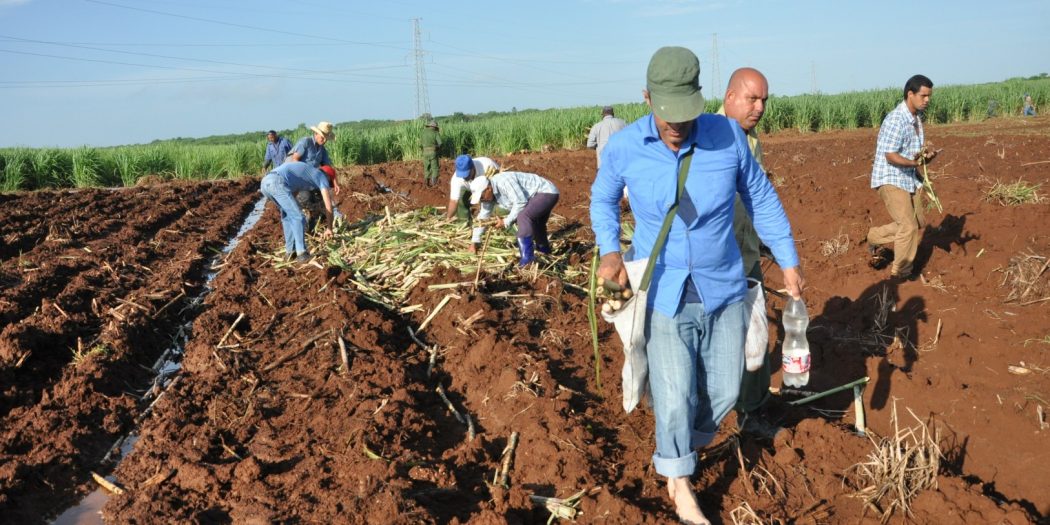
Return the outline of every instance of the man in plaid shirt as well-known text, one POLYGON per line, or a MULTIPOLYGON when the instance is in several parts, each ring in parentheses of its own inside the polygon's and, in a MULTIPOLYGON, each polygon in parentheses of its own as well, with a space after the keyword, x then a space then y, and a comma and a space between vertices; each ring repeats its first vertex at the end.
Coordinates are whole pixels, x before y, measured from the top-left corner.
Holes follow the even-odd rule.
POLYGON ((914 75, 905 84, 903 101, 885 117, 880 128, 872 172, 871 187, 877 189, 893 221, 887 224, 869 229, 867 236, 872 267, 877 267, 882 261, 878 246, 892 243, 894 258, 890 268, 891 278, 914 280, 913 264, 921 236, 920 228, 924 226, 919 189, 923 184, 917 169, 923 162, 929 163, 936 157, 936 153, 924 143, 924 132, 922 122, 918 115, 927 108, 932 92, 933 82, 923 75, 914 75))

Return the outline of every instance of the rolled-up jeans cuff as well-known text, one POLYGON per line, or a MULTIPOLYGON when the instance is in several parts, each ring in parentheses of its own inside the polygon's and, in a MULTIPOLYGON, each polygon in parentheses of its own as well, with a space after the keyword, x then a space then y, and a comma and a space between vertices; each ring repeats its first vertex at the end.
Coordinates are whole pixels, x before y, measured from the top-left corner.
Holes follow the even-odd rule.
POLYGON ((691 476, 695 471, 697 463, 697 453, 694 451, 685 456, 677 458, 662 458, 655 454, 653 456, 653 462, 656 472, 663 476, 673 478, 691 476))

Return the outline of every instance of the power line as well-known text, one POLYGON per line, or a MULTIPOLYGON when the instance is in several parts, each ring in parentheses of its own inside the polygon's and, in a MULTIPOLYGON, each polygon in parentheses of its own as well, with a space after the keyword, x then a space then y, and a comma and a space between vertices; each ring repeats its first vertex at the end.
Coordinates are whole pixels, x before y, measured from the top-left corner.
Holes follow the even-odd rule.
POLYGON ((66 44, 58 42, 39 40, 21 38, 4 35, 0 35, 0 38, 23 42, 43 44, 105 52, 145 57, 206 63, 212 64, 275 70, 280 70, 311 73, 316 74, 329 74, 328 71, 286 67, 257 65, 197 58, 192 58, 168 55, 127 51, 121 50, 114 50, 90 46, 74 44, 66 44))
MULTIPOLYGON (((526 63, 558 64, 573 65, 613 65, 636 64, 636 61, 595 61, 591 60, 583 61, 543 60, 519 58, 511 58, 503 56, 485 55, 474 53, 450 53, 446 52, 442 55, 451 56, 456 56, 474 58, 480 58, 507 62, 526 63)), ((471 51, 453 45, 431 40, 430 41, 435 44, 466 52, 471 51)))
MULTIPOLYGON (((0 53, 6 53, 84 62, 112 64, 179 71, 201 72, 213 74, 229 74, 225 72, 199 68, 156 65, 77 57, 72 57, 31 52, 0 49, 0 53)), ((259 78, 271 78, 318 81, 352 84, 399 85, 404 85, 404 82, 384 82, 316 77, 300 75, 290 75, 255 73, 238 73, 246 77, 259 78)))
POLYGON ((328 36, 319 36, 315 34, 300 33, 256 26, 229 22, 162 11, 130 6, 101 0, 83 0, 86 2, 129 10, 143 12, 171 17, 215 24, 231 27, 261 31, 271 34, 280 34, 350 44, 386 48, 407 51, 404 47, 376 42, 355 41, 328 36))
MULTIPOLYGON (((527 64, 528 60, 524 60, 505 57, 477 54, 466 54, 444 53, 444 55, 455 56, 461 56, 471 58, 478 58, 502 62, 508 62, 517 63, 522 66, 542 72, 560 75, 566 75, 563 72, 550 70, 533 66, 527 64)), ((436 44, 442 45, 450 48, 468 52, 471 51, 448 44, 444 44, 439 42, 433 42, 436 44)))
POLYGON ((293 47, 344 47, 358 44, 343 42, 312 42, 308 43, 294 42, 272 43, 274 42, 260 43, 232 42, 222 43, 173 43, 169 42, 153 43, 131 42, 91 42, 71 41, 73 42, 54 42, 69 45, 83 45, 117 47, 186 47, 219 48, 228 47, 232 48, 243 47, 257 47, 261 48, 268 47, 280 48, 293 47))

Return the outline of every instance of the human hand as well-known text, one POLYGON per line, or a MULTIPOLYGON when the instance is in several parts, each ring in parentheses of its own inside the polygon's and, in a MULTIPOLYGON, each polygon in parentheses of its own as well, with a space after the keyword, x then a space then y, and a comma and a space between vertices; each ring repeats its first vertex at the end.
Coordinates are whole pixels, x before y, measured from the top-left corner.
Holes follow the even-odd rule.
POLYGON ((796 267, 787 268, 783 270, 783 279, 787 292, 792 298, 799 299, 805 286, 805 280, 800 267, 796 266, 796 267))
POLYGON ((619 309, 623 306, 623 301, 631 297, 633 293, 628 287, 628 279, 626 269, 623 263, 622 256, 619 252, 611 252, 601 257, 597 273, 597 280, 600 284, 598 292, 601 297, 609 299, 602 307, 606 313, 619 309))
POLYGON ((940 153, 941 149, 933 149, 932 143, 928 143, 920 149, 919 153, 917 153, 914 160, 919 163, 929 163, 940 153))
POLYGON ((332 238, 333 236, 333 231, 331 227, 326 227, 324 231, 322 232, 321 236, 323 240, 328 240, 332 238))
POLYGON ((626 287, 628 283, 628 278, 626 269, 623 263, 622 256, 619 252, 610 252, 601 257, 597 273, 598 278, 603 279, 622 288, 626 287))

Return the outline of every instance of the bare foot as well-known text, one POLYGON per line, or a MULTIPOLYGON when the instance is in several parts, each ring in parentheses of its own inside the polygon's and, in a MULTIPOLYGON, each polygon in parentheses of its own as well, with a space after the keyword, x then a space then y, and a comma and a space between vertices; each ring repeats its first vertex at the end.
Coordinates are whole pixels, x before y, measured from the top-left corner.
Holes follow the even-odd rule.
POLYGON ((677 516, 682 523, 693 525, 711 525, 700 509, 695 496, 690 486, 688 477, 678 477, 676 478, 668 478, 668 492, 669 496, 675 504, 677 516))

